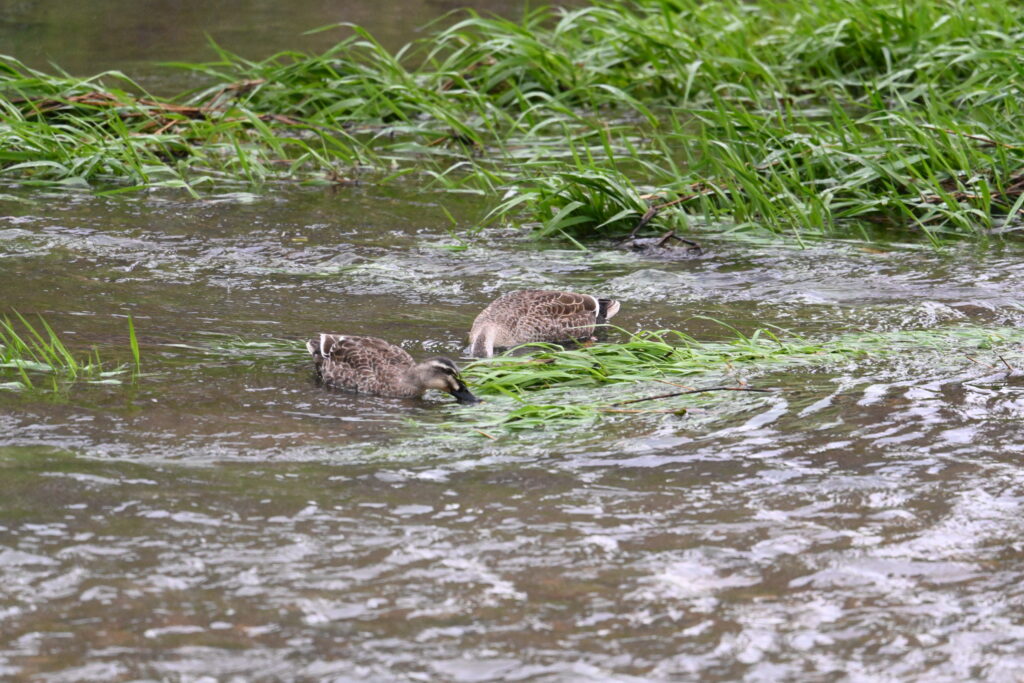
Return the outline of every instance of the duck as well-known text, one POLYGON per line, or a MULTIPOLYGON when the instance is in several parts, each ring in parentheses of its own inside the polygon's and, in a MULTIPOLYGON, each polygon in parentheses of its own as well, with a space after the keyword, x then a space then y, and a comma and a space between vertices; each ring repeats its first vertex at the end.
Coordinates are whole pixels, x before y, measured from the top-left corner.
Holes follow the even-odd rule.
POLYGON ((489 304, 474 320, 470 333, 470 355, 476 357, 493 357, 495 347, 509 347, 531 342, 559 342, 590 340, 597 325, 602 325, 619 311, 620 303, 611 299, 565 291, 545 290, 519 290, 506 293, 489 304))
POLYGON ((472 404, 480 401, 468 388, 462 379, 457 365, 448 358, 436 357, 417 363, 413 357, 403 349, 377 337, 321 333, 318 338, 307 341, 306 346, 314 361, 318 379, 328 385, 367 394, 401 398, 419 398, 430 388, 451 393, 459 403, 472 404))

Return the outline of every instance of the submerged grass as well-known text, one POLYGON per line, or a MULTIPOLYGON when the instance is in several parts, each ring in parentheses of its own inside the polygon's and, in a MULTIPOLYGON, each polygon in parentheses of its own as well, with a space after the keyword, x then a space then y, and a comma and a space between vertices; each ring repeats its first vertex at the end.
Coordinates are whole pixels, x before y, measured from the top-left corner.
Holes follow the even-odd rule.
POLYGON ((133 318, 129 314, 128 319, 129 344, 133 361, 133 378, 137 378, 141 373, 141 354, 139 345, 135 330, 133 318))
MULTIPOLYGON (((850 333, 828 340, 810 340, 762 329, 746 336, 731 328, 727 339, 702 341, 676 330, 630 332, 616 328, 623 341, 567 349, 551 344, 528 344, 515 353, 463 364, 463 375, 472 391, 486 400, 475 406, 451 406, 453 420, 432 427, 417 423, 417 428, 437 428, 457 435, 469 431, 491 439, 501 432, 577 426, 612 416, 648 414, 686 416, 691 408, 730 405, 754 406, 788 394, 789 386, 761 385, 758 379, 775 373, 807 369, 816 371, 841 366, 846 377, 872 382, 877 380, 874 367, 879 360, 902 358, 952 376, 970 367, 993 366, 985 374, 1023 364, 1024 329, 964 326, 927 330, 850 333)), ((169 346, 198 351, 208 356, 266 370, 267 363, 293 372, 298 363, 313 367, 302 344, 290 339, 244 339, 227 335, 207 335, 195 344, 173 344, 169 346)))
POLYGON ((761 2, 665 0, 620 3, 599 1, 583 8, 540 8, 515 21, 469 14, 392 54, 361 28, 343 24, 320 30, 347 30, 350 35, 322 54, 283 52, 254 62, 220 49, 212 63, 169 65, 191 71, 209 84, 173 98, 157 98, 117 71, 84 80, 34 71, 11 58, 0 58, 0 176, 30 183, 87 185, 113 191, 155 186, 180 187, 194 193, 216 183, 259 185, 274 181, 344 182, 357 174, 435 184, 491 197, 494 208, 488 218, 528 222, 539 236, 577 240, 623 235, 640 225, 650 230, 694 226, 845 236, 867 223, 926 234, 931 239, 1016 232, 1024 197, 1024 118, 1021 114, 1024 6, 1008 0, 815 0, 761 2))
POLYGON ((235 361, 251 364, 266 362, 275 363, 302 360, 308 360, 309 356, 303 343, 288 339, 257 339, 245 338, 235 335, 219 333, 203 333, 203 339, 193 343, 164 343, 164 347, 196 351, 203 355, 218 358, 230 357, 235 361))
POLYGON ((772 400, 759 393, 745 394, 742 399, 726 390, 777 389, 784 394, 787 387, 758 387, 747 383, 769 371, 814 367, 861 358, 883 359, 902 355, 936 360, 936 369, 977 364, 976 356, 991 357, 995 366, 1007 358, 1019 364, 1019 347, 1024 341, 1024 331, 1014 328, 957 327, 944 329, 877 333, 853 333, 821 342, 781 337, 765 330, 723 341, 698 341, 677 330, 644 331, 633 334, 624 342, 597 345, 570 350, 547 346, 525 356, 508 355, 475 362, 464 369, 464 375, 475 393, 498 400, 496 405, 459 411, 460 421, 451 424, 486 430, 504 429, 519 430, 566 426, 596 420, 609 414, 644 413, 684 415, 689 407, 741 400, 746 402, 772 400), (642 391, 638 393, 612 388, 633 385, 642 391), (700 393, 712 389, 721 393, 700 393))
MULTIPOLYGON (((0 319, 0 381, 0 389, 58 394, 71 384, 78 382, 98 384, 121 384, 119 377, 129 371, 125 365, 106 369, 100 357, 98 349, 94 347, 89 354, 78 356, 71 352, 48 323, 40 316, 36 326, 19 313, 14 311, 14 320, 7 316, 0 319)), ((133 323, 129 317, 129 341, 135 365, 132 377, 136 378, 141 367, 140 354, 133 323)))

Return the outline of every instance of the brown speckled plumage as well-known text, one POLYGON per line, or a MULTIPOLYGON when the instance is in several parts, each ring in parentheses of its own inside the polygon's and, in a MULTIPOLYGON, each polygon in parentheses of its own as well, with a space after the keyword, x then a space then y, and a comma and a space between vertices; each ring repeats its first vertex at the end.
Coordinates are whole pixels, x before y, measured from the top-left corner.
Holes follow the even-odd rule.
POLYGON ((476 397, 471 394, 459 375, 458 367, 448 358, 434 358, 418 363, 406 351, 379 338, 333 334, 321 334, 319 338, 307 341, 307 348, 313 357, 318 375, 324 383, 362 393, 403 398, 420 397, 428 388, 449 392, 461 402, 477 402, 476 397))
POLYGON ((591 339, 596 326, 604 323, 618 312, 619 302, 571 292, 544 290, 523 290, 506 293, 487 306, 475 319, 470 334, 471 354, 480 357, 492 356, 495 348, 505 348, 531 342, 562 342, 591 339))

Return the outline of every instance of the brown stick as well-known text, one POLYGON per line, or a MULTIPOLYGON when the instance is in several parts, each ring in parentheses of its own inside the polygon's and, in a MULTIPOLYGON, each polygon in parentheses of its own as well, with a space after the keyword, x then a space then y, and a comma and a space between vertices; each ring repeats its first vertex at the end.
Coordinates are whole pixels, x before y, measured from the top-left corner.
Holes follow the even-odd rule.
MULTIPOLYGON (((659 211, 666 208, 694 199, 698 197, 714 193, 716 188, 704 186, 704 189, 689 195, 684 195, 656 207, 659 211)), ((696 188, 696 184, 692 187, 696 188)))
POLYGON ((667 380, 661 379, 656 379, 657 382, 672 386, 678 387, 685 390, 689 390, 694 388, 693 386, 675 383, 667 380))
POLYGON ((667 410, 655 410, 633 409, 605 407, 598 409, 602 412, 611 413, 644 414, 677 414, 685 411, 689 409, 667 410))
POLYGON ((696 241, 680 237, 676 234, 674 229, 669 231, 654 245, 658 248, 663 248, 669 240, 673 239, 684 244, 686 244, 691 248, 690 251, 695 251, 699 254, 703 254, 703 247, 696 241))
POLYGON ((658 207, 651 206, 643 215, 626 239, 633 239, 639 231, 651 221, 658 213, 658 207))
POLYGON ((179 121, 172 119, 167 121, 164 125, 160 126, 152 135, 159 135, 165 132, 174 126, 179 121))
MULTIPOLYGON (((702 187, 697 193, 685 195, 659 205, 653 205, 647 209, 629 235, 621 241, 635 238, 638 232, 657 216, 659 212, 665 209, 681 203, 686 202, 701 196, 713 193, 716 188, 711 188, 702 183, 695 183, 690 186, 693 190, 702 187)), ((655 199, 658 195, 642 195, 641 198, 650 200, 655 199)), ((700 245, 681 238, 676 238, 699 248, 700 245)))
POLYGON ((613 407, 647 401, 686 395, 716 391, 754 392, 765 393, 773 393, 775 390, 767 389, 740 387, 729 387, 719 386, 671 393, 636 399, 618 402, 611 404, 613 407))
POLYGON ((928 124, 921 124, 922 128, 944 132, 951 135, 955 135, 982 142, 989 146, 999 146, 1010 149, 1021 149, 1018 146, 1005 143, 989 138, 980 135, 963 133, 961 132, 928 124))
POLYGON ((995 367, 981 362, 970 356, 965 355, 966 359, 976 364, 991 370, 995 370, 995 367))

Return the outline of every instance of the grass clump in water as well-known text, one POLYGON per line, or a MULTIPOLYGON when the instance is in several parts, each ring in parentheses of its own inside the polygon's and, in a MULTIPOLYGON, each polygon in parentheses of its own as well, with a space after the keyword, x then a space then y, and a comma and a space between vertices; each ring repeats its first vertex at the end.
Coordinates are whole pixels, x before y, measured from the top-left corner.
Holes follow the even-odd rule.
MULTIPOLYGON (((1018 348, 1024 343, 1024 329, 965 326, 928 330, 850 333, 827 340, 801 339, 763 329, 747 335, 731 329, 730 338, 702 342, 678 330, 628 332, 614 327, 626 340, 567 349, 554 344, 531 344, 520 347, 527 355, 508 354, 461 364, 463 376, 472 391, 486 400, 479 406, 447 406, 458 417, 439 426, 452 433, 464 433, 465 429, 490 437, 490 430, 522 430, 579 426, 611 415, 650 414, 684 416, 690 408, 738 404, 749 406, 787 394, 788 386, 756 381, 770 373, 808 369, 819 371, 836 364, 847 378, 875 382, 879 360, 901 357, 933 377, 962 374, 965 368, 1023 366, 1024 360, 1018 348)), ((299 341, 282 339, 245 339, 228 335, 208 334, 202 343, 167 345, 201 352, 205 355, 254 369, 308 367, 308 354, 299 341)), ((426 426, 416 421, 417 430, 426 426)))
POLYGON ((533 234, 540 239, 562 237, 572 240, 577 236, 589 237, 628 234, 646 213, 649 207, 638 191, 624 175, 618 172, 595 169, 575 169, 555 172, 549 175, 529 179, 510 193, 508 199, 493 210, 486 221, 510 215, 524 208, 539 222, 533 234))
POLYGON ((468 365, 464 372, 471 385, 484 393, 497 393, 521 398, 530 392, 557 387, 571 388, 594 387, 617 383, 627 383, 672 381, 739 364, 765 363, 781 360, 792 362, 837 353, 835 347, 801 341, 785 342, 767 331, 759 330, 749 337, 739 336, 731 342, 700 342, 680 331, 662 330, 631 333, 627 342, 597 344, 569 350, 552 347, 527 356, 500 356, 468 365))
MULTIPOLYGON (((14 322, 7 316, 0 320, 0 380, 0 389, 20 391, 32 390, 58 394, 69 384, 77 382, 108 384, 121 384, 119 377, 129 371, 126 365, 106 370, 95 346, 90 353, 84 356, 77 356, 71 352, 48 323, 40 316, 37 327, 16 311, 14 322)), ((141 367, 141 359, 133 323, 129 317, 129 341, 134 361, 133 377, 137 375, 141 367)))
MULTIPOLYGON (((933 363, 937 373, 948 367, 971 367, 978 362, 972 356, 990 356, 1003 362, 1004 355, 1024 342, 1024 332, 1015 328, 963 327, 883 333, 853 333, 828 341, 787 340, 764 330, 729 340, 701 342, 679 331, 638 332, 622 343, 601 344, 569 350, 547 345, 527 356, 506 355, 471 363, 462 371, 474 393, 495 398, 491 405, 460 411, 461 422, 482 429, 506 428, 516 430, 572 425, 599 419, 604 414, 641 412, 682 415, 688 407, 736 399, 722 399, 723 393, 701 393, 707 391, 765 389, 785 392, 787 388, 747 385, 750 378, 771 370, 820 367, 831 362, 892 357, 902 354, 933 363), (641 395, 612 387, 637 384, 641 395), (596 398, 596 390, 606 390, 607 399, 596 398), (551 402, 556 395, 562 402, 551 402)), ((1020 359, 1007 355, 1015 363, 1020 359)))

